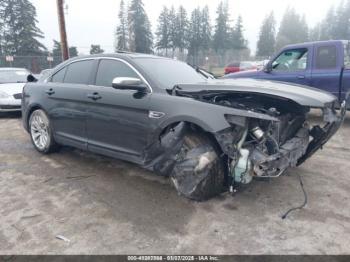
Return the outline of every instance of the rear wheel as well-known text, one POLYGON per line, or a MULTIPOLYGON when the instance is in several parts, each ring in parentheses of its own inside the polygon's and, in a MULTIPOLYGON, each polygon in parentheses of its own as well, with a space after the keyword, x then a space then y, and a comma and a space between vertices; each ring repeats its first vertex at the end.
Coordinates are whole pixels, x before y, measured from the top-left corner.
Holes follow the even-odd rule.
POLYGON ((175 166, 171 175, 171 179, 175 187, 180 194, 188 198, 199 201, 208 199, 221 193, 224 189, 224 166, 218 150, 209 138, 201 134, 190 133, 185 136, 182 147, 178 155, 175 166))
POLYGON ((44 111, 40 109, 33 111, 30 117, 29 122, 29 128, 32 142, 37 151, 41 152, 42 153, 50 153, 56 150, 58 147, 53 138, 52 134, 50 121, 48 117, 44 111))

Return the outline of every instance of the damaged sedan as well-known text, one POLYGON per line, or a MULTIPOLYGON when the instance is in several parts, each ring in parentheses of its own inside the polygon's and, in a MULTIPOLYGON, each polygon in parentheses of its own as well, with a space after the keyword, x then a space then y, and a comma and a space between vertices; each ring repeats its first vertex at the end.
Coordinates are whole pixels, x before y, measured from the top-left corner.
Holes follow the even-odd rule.
POLYGON ((160 175, 169 177, 180 194, 193 200, 205 200, 240 184, 248 184, 256 177, 278 177, 288 168, 298 166, 324 145, 339 128, 345 117, 345 103, 342 103, 341 109, 337 114, 335 107, 337 100, 333 95, 319 90, 291 84, 248 79, 226 80, 207 79, 195 69, 180 61, 154 56, 121 52, 115 54, 80 57, 68 60, 55 68, 46 77, 35 82, 33 76, 23 90, 22 110, 24 127, 29 133, 34 147, 41 153, 53 152, 63 145, 71 146, 135 163, 160 175), (324 125, 311 126, 307 118, 311 107, 323 111, 324 125))

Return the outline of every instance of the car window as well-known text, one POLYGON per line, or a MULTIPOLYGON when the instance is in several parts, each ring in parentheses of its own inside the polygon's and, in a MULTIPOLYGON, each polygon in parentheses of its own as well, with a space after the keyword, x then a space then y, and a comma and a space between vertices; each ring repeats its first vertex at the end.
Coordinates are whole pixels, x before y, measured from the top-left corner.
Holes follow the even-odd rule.
POLYGON ((350 69, 350 40, 348 43, 344 45, 344 52, 345 50, 344 57, 344 65, 346 69, 350 69))
POLYGON ((227 67, 239 67, 240 63, 238 62, 232 62, 234 63, 230 63, 227 67))
POLYGON ((129 66, 124 63, 120 61, 107 59, 102 59, 104 60, 101 60, 99 65, 98 70, 96 77, 96 85, 101 86, 111 87, 113 79, 117 77, 128 77, 139 78, 139 77, 135 71, 129 66))
POLYGON ((204 76, 197 72, 194 68, 183 62, 176 60, 165 58, 136 58, 134 59, 143 70, 157 83, 159 87, 165 89, 172 88, 176 85, 181 84, 194 83, 205 82, 208 80, 204 76))
POLYGON ((67 67, 65 67, 59 71, 52 76, 51 81, 52 82, 59 83, 63 83, 64 78, 66 71, 67 67))
POLYGON ((317 48, 316 55, 316 69, 329 69, 336 68, 337 63, 336 52, 336 47, 333 45, 329 45, 331 46, 321 46, 317 48))
POLYGON ((300 49, 288 50, 285 51, 281 54, 273 61, 272 66, 273 70, 276 71, 294 71, 305 70, 307 66, 307 59, 308 51, 305 47, 300 49))
POLYGON ((252 68, 253 66, 253 64, 248 62, 241 62, 240 67, 240 68, 245 69, 252 68))
POLYGON ((87 84, 90 78, 90 76, 94 60, 83 60, 85 61, 80 61, 71 63, 67 68, 67 70, 64 79, 64 83, 79 84, 87 84))

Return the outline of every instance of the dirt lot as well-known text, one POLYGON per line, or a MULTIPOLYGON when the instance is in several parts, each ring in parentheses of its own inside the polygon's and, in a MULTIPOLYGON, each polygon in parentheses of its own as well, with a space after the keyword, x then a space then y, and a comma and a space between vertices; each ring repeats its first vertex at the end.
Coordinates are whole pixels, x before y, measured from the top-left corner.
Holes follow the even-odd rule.
POLYGON ((47 156, 39 155, 31 145, 29 137, 22 128, 19 116, 0 117, 0 254, 83 254, 162 254, 166 253, 179 254, 191 253, 200 254, 332 254, 350 254, 350 119, 346 121, 343 127, 324 148, 302 166, 288 171, 286 176, 266 181, 255 181, 234 197, 227 194, 203 203, 193 202, 178 196, 167 180, 153 175, 132 164, 76 150, 65 148, 58 153, 47 156), (302 203, 303 197, 296 173, 302 174, 309 201, 305 210, 293 212, 285 221, 280 218, 281 214, 294 205, 302 203), (62 235, 71 240, 67 242, 57 239, 55 235, 62 235))

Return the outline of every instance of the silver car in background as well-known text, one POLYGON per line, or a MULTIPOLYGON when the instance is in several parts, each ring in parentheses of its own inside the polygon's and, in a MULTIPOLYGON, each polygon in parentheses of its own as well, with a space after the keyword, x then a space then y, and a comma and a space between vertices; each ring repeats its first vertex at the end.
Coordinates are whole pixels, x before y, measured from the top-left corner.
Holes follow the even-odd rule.
POLYGON ((8 112, 21 111, 21 105, 22 91, 23 87, 27 81, 27 76, 31 73, 27 69, 23 68, 0 68, 0 112, 8 112))

